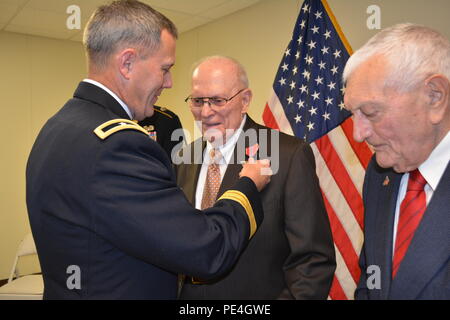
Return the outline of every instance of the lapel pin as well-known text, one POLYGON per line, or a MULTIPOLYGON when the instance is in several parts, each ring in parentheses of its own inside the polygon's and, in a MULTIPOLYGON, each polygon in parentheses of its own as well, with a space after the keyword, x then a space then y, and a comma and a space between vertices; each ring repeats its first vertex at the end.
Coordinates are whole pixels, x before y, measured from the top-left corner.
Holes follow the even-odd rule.
POLYGON ((390 180, 388 176, 386 176, 383 182, 383 186, 388 186, 390 181, 390 180))
POLYGON ((259 148, 259 146, 257 143, 251 146, 246 148, 246 155, 249 157, 254 157, 256 154, 259 148))

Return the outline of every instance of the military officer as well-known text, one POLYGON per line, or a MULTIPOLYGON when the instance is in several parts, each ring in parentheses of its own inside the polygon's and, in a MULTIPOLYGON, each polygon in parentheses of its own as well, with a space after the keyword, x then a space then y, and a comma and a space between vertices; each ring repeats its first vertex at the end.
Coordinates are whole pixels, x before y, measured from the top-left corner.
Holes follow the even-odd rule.
POLYGON ((176 28, 171 21, 147 5, 133 0, 120 0, 98 8, 88 22, 84 36, 84 43, 88 59, 88 77, 80 83, 72 98, 44 125, 33 146, 27 165, 27 204, 31 227, 36 244, 44 280, 44 299, 175 299, 177 289, 177 273, 185 273, 204 278, 216 277, 231 267, 262 221, 263 215, 259 192, 270 179, 259 173, 269 165, 261 162, 245 165, 241 173, 241 178, 229 192, 221 197, 213 207, 203 212, 192 207, 176 184, 174 172, 170 161, 162 148, 148 137, 148 133, 132 120, 140 121, 153 114, 153 106, 163 90, 172 86, 170 70, 175 61, 176 28))

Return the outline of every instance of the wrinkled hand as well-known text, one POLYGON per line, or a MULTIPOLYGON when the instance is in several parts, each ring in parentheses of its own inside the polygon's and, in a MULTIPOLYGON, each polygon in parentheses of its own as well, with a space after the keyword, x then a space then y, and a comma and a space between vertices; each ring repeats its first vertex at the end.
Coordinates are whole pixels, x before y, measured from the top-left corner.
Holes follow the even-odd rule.
POLYGON ((258 190, 259 191, 263 190, 265 186, 269 183, 272 175, 272 171, 270 167, 270 160, 266 159, 260 160, 254 160, 251 156, 248 161, 242 163, 243 168, 239 174, 239 178, 245 176, 250 178, 255 184, 258 190))

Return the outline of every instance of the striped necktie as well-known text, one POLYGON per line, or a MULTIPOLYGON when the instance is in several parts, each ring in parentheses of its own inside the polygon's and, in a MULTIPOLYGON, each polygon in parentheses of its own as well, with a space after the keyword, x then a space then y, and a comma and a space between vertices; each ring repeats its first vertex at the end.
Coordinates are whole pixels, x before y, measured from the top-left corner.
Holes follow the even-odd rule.
POLYGON ((428 183, 421 174, 418 169, 410 172, 406 195, 400 206, 400 215, 397 230, 393 262, 392 277, 394 278, 403 259, 406 253, 410 243, 426 209, 426 195, 423 187, 428 183))

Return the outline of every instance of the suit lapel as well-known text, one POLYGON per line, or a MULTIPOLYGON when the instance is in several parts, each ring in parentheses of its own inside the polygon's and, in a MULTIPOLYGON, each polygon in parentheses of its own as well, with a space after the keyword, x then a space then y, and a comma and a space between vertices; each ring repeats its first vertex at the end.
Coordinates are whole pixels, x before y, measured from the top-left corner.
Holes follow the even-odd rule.
POLYGON ((443 242, 450 229, 449 209, 450 189, 450 166, 449 163, 428 205, 421 222, 416 231, 405 256, 398 270, 398 272, 392 284, 391 298, 394 299, 401 297, 403 299, 416 299, 420 293, 433 277, 449 259, 448 244, 443 242))
POLYGON ((380 263, 381 277, 381 284, 380 299, 386 299, 389 293, 391 284, 392 257, 393 235, 394 221, 395 213, 398 191, 402 175, 396 173, 392 171, 382 175, 383 181, 377 208, 377 219, 375 223, 376 228, 375 232, 376 236, 375 251, 376 256, 374 260, 380 263), (387 185, 383 185, 387 182, 387 185))
MULTIPOLYGON (((237 180, 239 179, 239 173, 243 167, 240 162, 238 148, 239 146, 244 145, 246 149, 249 145, 248 141, 243 141, 245 138, 245 132, 249 129, 258 129, 258 125, 247 115, 247 118, 242 131, 234 148, 233 153, 231 159, 231 163, 228 165, 221 183, 217 197, 218 198, 226 191, 232 188, 237 180)), ((245 160, 248 161, 248 155, 245 155, 245 160)), ((257 134, 257 141, 259 138, 257 134)))
POLYGON ((183 165, 185 172, 184 174, 185 178, 183 181, 184 182, 183 189, 184 192, 189 201, 195 206, 196 191, 197 187, 199 174, 202 166, 204 150, 206 146, 206 142, 205 142, 200 138, 195 141, 191 144, 190 148, 191 156, 191 164, 183 165))

